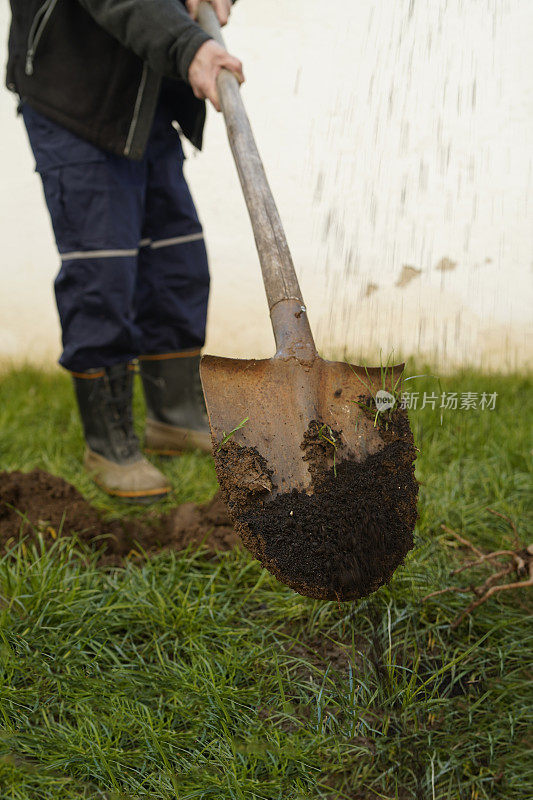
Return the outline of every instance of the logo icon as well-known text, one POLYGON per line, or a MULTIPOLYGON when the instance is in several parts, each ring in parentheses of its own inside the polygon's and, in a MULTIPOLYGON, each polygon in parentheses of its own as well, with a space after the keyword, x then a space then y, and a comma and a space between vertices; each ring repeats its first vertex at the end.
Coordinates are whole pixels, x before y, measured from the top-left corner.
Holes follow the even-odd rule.
POLYGON ((385 390, 381 389, 376 392, 375 398, 375 402, 378 412, 383 412, 394 407, 396 401, 393 395, 385 390))

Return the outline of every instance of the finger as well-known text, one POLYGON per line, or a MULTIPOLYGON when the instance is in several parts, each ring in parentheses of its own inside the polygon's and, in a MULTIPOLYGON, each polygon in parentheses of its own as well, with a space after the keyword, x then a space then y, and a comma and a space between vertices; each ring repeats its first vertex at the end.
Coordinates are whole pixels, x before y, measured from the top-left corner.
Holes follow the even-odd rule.
POLYGON ((198 11, 199 5, 200 0, 186 0, 186 6, 189 13, 192 18, 196 19, 198 11))
POLYGON ((206 90, 206 97, 212 104, 218 113, 221 110, 219 101, 218 92, 216 86, 216 82, 214 82, 208 86, 206 90))
POLYGON ((192 90, 195 97, 201 100, 206 99, 206 95, 205 93, 200 87, 191 85, 192 90))
POLYGON ((237 78, 241 85, 245 80, 242 62, 237 58, 228 53, 220 65, 231 71, 237 78))
POLYGON ((211 0, 221 26, 225 26, 227 24, 229 17, 229 11, 230 7, 226 1, 227 0, 211 0))

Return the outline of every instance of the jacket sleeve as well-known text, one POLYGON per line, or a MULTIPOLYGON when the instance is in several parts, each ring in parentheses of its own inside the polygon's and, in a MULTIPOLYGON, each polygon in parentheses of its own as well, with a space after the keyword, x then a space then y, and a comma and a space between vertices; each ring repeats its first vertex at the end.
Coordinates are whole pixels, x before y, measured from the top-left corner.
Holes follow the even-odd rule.
POLYGON ((179 0, 78 0, 97 23, 126 47, 133 51, 158 74, 188 80, 188 69, 199 47, 210 38, 190 16, 179 0))

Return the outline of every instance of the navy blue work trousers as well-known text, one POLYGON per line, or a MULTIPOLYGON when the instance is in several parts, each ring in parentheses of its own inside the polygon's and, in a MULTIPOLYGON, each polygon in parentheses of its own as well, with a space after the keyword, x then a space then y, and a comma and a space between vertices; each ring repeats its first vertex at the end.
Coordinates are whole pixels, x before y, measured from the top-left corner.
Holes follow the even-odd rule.
POLYGON ((136 162, 106 152, 76 136, 26 105, 21 110, 42 183, 61 260, 61 268, 54 283, 58 310, 62 328, 63 350, 59 363, 69 370, 79 372, 132 360, 141 355, 153 355, 197 350, 204 344, 209 284, 208 263, 201 225, 183 173, 184 156, 179 135, 171 124, 172 114, 161 102, 158 107, 144 159, 136 162))

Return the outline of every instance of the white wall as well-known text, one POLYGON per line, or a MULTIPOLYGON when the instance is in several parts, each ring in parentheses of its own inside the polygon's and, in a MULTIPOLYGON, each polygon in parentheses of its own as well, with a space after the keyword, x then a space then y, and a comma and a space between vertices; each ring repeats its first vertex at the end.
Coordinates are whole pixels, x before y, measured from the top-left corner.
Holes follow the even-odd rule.
MULTIPOLYGON (((498 369, 524 367, 531 359, 533 216, 531 200, 533 120, 533 49, 530 44, 533 4, 528 0, 322 0, 239 0, 225 35, 229 48, 243 59, 247 80, 243 95, 287 233, 319 346, 327 357, 348 353, 370 361, 394 349, 396 355, 419 355, 443 370, 463 363, 498 369)), ((0 359, 52 363, 59 353, 59 336, 51 284, 59 263, 23 126, 14 114, 15 100, 6 90, 0 93, 1 151, 0 217, 2 249, 0 268, 0 359)), ((206 232, 213 276, 207 351, 223 355, 264 356, 272 353, 273 343, 252 235, 220 116, 212 113, 209 120, 204 153, 188 159, 187 172, 206 232)), ((0 38, 4 62, 9 18, 7 3, 0 6, 0 38)))

